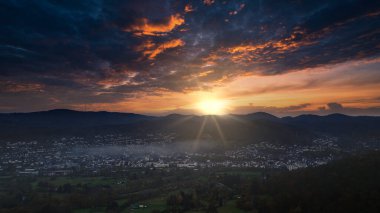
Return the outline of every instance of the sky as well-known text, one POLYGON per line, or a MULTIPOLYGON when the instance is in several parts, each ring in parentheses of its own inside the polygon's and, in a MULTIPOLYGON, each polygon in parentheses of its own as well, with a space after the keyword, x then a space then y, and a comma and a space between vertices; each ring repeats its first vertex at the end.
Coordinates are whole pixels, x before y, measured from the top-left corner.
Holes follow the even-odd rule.
POLYGON ((263 111, 279 116, 293 116, 301 114, 320 114, 341 113, 353 115, 380 115, 380 1, 368 0, 190 0, 175 1, 167 0, 83 0, 6 0, 0 2, 0 112, 28 112, 64 108, 78 110, 131 112, 154 115, 162 115, 174 113, 193 114, 242 114, 263 111))

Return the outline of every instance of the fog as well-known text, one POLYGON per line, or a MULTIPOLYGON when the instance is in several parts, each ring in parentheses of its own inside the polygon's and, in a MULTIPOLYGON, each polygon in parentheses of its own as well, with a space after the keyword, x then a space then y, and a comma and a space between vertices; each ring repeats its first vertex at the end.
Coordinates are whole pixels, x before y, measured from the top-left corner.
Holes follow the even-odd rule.
POLYGON ((115 145, 94 146, 86 147, 74 147, 72 151, 74 155, 81 155, 85 154, 90 155, 103 155, 107 156, 122 155, 130 156, 135 155, 141 155, 152 154, 163 155, 182 154, 187 153, 208 152, 216 150, 220 145, 218 142, 210 141, 185 141, 181 142, 177 142, 168 144, 137 144, 115 145))

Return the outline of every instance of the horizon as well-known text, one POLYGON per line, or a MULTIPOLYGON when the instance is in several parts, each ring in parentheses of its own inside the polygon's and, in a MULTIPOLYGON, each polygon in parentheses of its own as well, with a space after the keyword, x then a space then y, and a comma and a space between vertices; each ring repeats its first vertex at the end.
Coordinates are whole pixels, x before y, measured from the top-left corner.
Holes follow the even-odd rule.
POLYGON ((139 113, 129 112, 117 111, 98 110, 100 111, 85 110, 87 111, 81 110, 62 108, 57 108, 55 109, 51 109, 39 111, 16 112, 0 112, 0 114, 19 114, 38 113, 42 112, 61 111, 85 112, 100 113, 102 112, 111 113, 132 114, 139 115, 155 117, 164 117, 173 115, 188 116, 200 116, 198 117, 207 116, 245 116, 254 114, 258 114, 262 113, 277 117, 277 118, 294 117, 311 115, 314 116, 322 116, 322 117, 334 115, 340 115, 354 117, 379 117, 379 115, 352 115, 336 112, 329 113, 325 114, 315 114, 306 112, 301 114, 291 115, 278 115, 263 111, 253 111, 248 113, 240 114, 229 113, 227 114, 201 114, 203 113, 193 114, 174 113, 166 114, 159 114, 139 113))
POLYGON ((0 112, 26 112, 62 108, 78 110, 129 112, 154 115, 178 113, 183 114, 245 114, 256 111, 263 111, 280 116, 287 115, 340 113, 350 115, 380 115, 380 44, 379 23, 380 11, 378 3, 370 0, 360 1, 310 1, 282 2, 237 0, 233 1, 210 0, 172 1, 125 1, 111 2, 96 0, 81 2, 31 1, 15 0, 0 3, 3 23, 0 32, 0 112))

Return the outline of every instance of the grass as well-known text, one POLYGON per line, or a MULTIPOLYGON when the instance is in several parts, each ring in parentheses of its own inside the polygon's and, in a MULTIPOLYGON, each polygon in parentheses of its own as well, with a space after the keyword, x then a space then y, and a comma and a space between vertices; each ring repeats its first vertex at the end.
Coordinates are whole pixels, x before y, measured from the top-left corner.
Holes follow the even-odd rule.
POLYGON ((237 200, 231 200, 227 202, 222 207, 218 208, 218 212, 221 213, 245 213, 247 212, 239 209, 235 206, 235 201, 237 200))
POLYGON ((106 208, 98 208, 94 209, 89 208, 85 209, 78 209, 73 211, 73 213, 102 213, 106 212, 105 209, 106 208))
POLYGON ((35 181, 31 183, 33 189, 37 189, 38 182, 43 181, 45 181, 54 186, 57 187, 61 185, 68 184, 74 185, 81 184, 83 185, 86 184, 90 186, 99 186, 104 185, 115 186, 113 185, 122 186, 117 184, 118 181, 122 180, 122 178, 101 177, 72 177, 62 176, 60 177, 38 177, 35 181))
MULTIPOLYGON (((238 209, 235 205, 235 201, 237 200, 231 200, 227 202, 226 201, 225 205, 219 208, 218 209, 218 213, 246 213, 248 212, 238 209)), ((192 210, 190 211, 185 212, 187 213, 198 213, 205 212, 202 210, 192 210)))
POLYGON ((256 171, 219 171, 221 172, 217 172, 217 174, 222 175, 222 174, 233 175, 239 175, 244 177, 253 178, 259 177, 261 174, 260 172, 256 171))
POLYGON ((125 204, 127 200, 124 198, 116 200, 115 200, 119 206, 124 205, 125 204))
POLYGON ((9 180, 10 182, 12 178, 11 176, 0 176, 0 189, 3 189, 3 185, 4 187, 7 183, 8 185, 9 180))
POLYGON ((57 186, 67 184, 75 185, 80 184, 86 184, 94 186, 99 185, 115 185, 119 179, 115 178, 101 177, 57 177, 53 178, 47 177, 41 177, 43 178, 39 178, 34 182, 31 184, 34 189, 37 185, 39 181, 46 181, 55 186, 57 186))
POLYGON ((166 207, 166 199, 163 197, 159 197, 157 198, 156 198, 144 201, 137 203, 140 204, 147 205, 147 208, 135 209, 131 210, 129 207, 124 210, 123 212, 128 213, 128 212, 145 213, 150 213, 154 210, 159 210, 161 211, 165 209, 166 207))
MULTIPOLYGON (((121 186, 126 187, 126 185, 118 185, 118 181, 126 181, 126 178, 118 177, 72 177, 63 176, 59 177, 37 177, 35 181, 31 184, 35 190, 39 181, 45 181, 54 186, 58 186, 66 184, 70 184, 74 186, 78 184, 86 184, 90 186, 96 186, 107 185, 113 188, 121 186)), ((181 190, 170 191, 153 198, 136 203, 137 204, 142 204, 147 206, 146 208, 132 209, 129 207, 124 208, 122 212, 150 213, 154 210, 158 210, 161 211, 166 209, 166 199, 169 194, 176 194, 181 191, 188 192, 194 189, 183 186, 181 190)), ((261 176, 261 171, 237 169, 230 170, 218 169, 212 173, 214 174, 223 175, 239 175, 245 179, 253 179, 261 176)), ((243 213, 246 211, 239 210, 235 205, 235 200, 227 201, 224 206, 218 208, 218 212, 223 213, 243 213)), ((94 213, 105 212, 105 208, 98 208, 94 209, 90 208, 78 209, 73 212, 80 213, 94 213)), ((199 182, 207 182, 209 177, 203 174, 202 175, 189 177, 194 183, 199 182)), ((116 201, 118 203, 119 207, 124 205, 127 200, 121 198, 124 196, 120 196, 116 201)), ((11 177, 6 176, 0 177, 0 185, 8 182, 11 177)), ((165 176, 166 181, 174 183, 178 181, 176 178, 165 176)), ((134 181, 127 181, 127 185, 134 184, 134 181)), ((202 211, 193 210, 188 212, 189 213, 201 212, 202 211)), ((180 179, 183 182, 189 181, 180 179)), ((60 197, 60 194, 56 195, 60 197)))

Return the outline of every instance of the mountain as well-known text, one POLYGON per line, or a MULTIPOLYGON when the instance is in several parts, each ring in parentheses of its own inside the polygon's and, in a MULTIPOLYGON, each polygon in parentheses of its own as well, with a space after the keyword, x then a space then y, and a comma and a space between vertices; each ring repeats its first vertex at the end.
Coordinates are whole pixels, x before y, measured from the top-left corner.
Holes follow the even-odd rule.
POLYGON ((326 116, 310 115, 302 115, 295 117, 288 117, 282 118, 282 121, 289 124, 297 126, 303 126, 316 133, 321 133, 333 135, 339 137, 347 138, 368 137, 380 137, 380 117, 376 116, 351 116, 340 114, 331 114, 326 116))
POLYGON ((360 116, 350 116, 339 114, 333 114, 325 116, 311 115, 304 115, 280 118, 264 112, 258 112, 245 115, 236 115, 214 116, 206 115, 202 116, 174 114, 158 117, 129 113, 122 113, 99 111, 101 112, 86 112, 62 109, 48 111, 25 113, 14 113, 0 114, 0 138, 5 139, 40 137, 63 135, 88 135, 113 133, 145 136, 149 133, 172 133, 179 140, 209 139, 218 140, 225 142, 232 141, 236 144, 254 143, 264 141, 286 144, 303 144, 311 142, 313 138, 323 135, 327 135, 356 140, 360 138, 380 138, 380 117, 360 116))
POLYGON ((201 116, 177 115, 175 116, 168 116, 137 124, 133 127, 141 131, 143 129, 147 132, 154 132, 154 131, 170 133, 175 133, 178 140, 193 140, 197 138, 202 139, 212 139, 221 141, 225 143, 232 140, 236 144, 254 143, 264 141, 269 141, 275 143, 306 143, 306 141, 310 141, 315 135, 306 129, 289 124, 270 120, 253 120, 248 116, 236 116, 232 115, 224 116, 215 116, 209 115, 201 116))
POLYGON ((274 121, 278 121, 281 119, 271 114, 264 112, 254 112, 256 113, 252 113, 244 115, 240 115, 241 117, 251 120, 261 120, 274 121))
POLYGON ((44 138, 52 136, 67 135, 82 135, 86 134, 89 135, 103 132, 112 132, 111 127, 116 125, 125 125, 144 121, 154 119, 154 117, 130 113, 121 113, 100 111, 98 112, 79 111, 63 109, 58 109, 54 110, 26 113, 4 113, 0 114, 0 138, 4 140, 30 139, 37 138, 44 138))
POLYGON ((0 114, 0 123, 7 126, 22 127, 53 127, 57 128, 76 127, 86 127, 97 126, 112 125, 125 124, 137 122, 145 120, 149 120, 154 117, 130 113, 121 113, 101 111, 97 112, 85 111, 87 112, 64 109, 56 109, 54 110, 37 112, 27 113, 18 113, 0 114))

